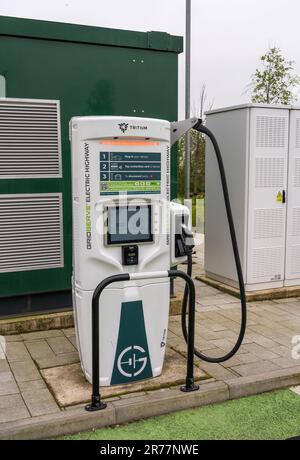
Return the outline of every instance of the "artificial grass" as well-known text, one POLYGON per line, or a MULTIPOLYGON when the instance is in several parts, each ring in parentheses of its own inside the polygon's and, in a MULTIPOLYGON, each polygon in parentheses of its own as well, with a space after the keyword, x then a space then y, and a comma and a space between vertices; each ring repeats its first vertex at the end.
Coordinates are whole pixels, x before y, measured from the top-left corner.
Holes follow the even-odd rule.
POLYGON ((66 437, 63 439, 116 440, 227 440, 233 439, 238 440, 252 440, 283 439, 300 435, 300 397, 289 390, 280 390, 255 396, 229 401, 225 403, 172 413, 167 415, 151 418, 121 426, 100 429, 95 431, 66 437))

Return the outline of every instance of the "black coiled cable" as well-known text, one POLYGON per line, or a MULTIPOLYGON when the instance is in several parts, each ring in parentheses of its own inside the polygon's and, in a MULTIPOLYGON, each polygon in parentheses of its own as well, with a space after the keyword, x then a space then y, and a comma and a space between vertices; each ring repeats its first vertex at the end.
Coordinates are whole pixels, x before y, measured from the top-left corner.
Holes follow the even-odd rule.
MULTIPOLYGON (((232 350, 222 357, 210 357, 203 354, 195 348, 194 350, 194 354, 204 361, 214 363, 220 363, 228 360, 237 353, 242 343, 246 331, 247 315, 247 309, 245 291, 243 276, 235 230, 227 184, 226 176, 223 162, 221 152, 216 139, 213 133, 208 128, 203 125, 201 120, 192 128, 206 135, 210 138, 213 145, 217 160, 221 179, 224 200, 231 239, 239 285, 241 302, 241 326, 237 341, 232 350)), ((185 287, 182 309, 182 329, 185 340, 187 343, 187 336, 186 315, 188 299, 188 289, 185 287)), ((188 255, 188 261, 187 272, 189 276, 192 276, 192 251, 190 251, 188 255)))

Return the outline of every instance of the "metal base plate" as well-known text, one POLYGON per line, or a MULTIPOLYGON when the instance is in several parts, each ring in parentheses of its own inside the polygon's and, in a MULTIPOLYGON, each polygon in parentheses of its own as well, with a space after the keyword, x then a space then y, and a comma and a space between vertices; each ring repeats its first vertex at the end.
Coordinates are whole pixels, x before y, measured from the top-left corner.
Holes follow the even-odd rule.
POLYGON ((102 402, 94 404, 89 404, 85 406, 85 410, 91 412, 102 410, 106 408, 107 406, 107 404, 102 402))
POLYGON ((200 389, 199 385, 194 384, 191 386, 185 386, 187 385, 181 386, 180 390, 183 392, 188 392, 186 393, 191 392, 198 391, 200 389))

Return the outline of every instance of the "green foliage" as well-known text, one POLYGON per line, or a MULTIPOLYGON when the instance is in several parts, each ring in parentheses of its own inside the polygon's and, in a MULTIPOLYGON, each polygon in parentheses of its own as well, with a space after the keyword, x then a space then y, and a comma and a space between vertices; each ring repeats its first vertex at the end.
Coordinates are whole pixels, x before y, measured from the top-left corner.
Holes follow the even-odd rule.
POLYGON ((292 74, 294 62, 285 59, 282 54, 280 48, 276 47, 271 47, 260 59, 262 65, 262 69, 257 69, 252 79, 253 92, 252 93, 252 102, 257 103, 263 103, 274 104, 279 103, 286 104, 290 104, 298 100, 293 90, 300 84, 300 76, 292 74))

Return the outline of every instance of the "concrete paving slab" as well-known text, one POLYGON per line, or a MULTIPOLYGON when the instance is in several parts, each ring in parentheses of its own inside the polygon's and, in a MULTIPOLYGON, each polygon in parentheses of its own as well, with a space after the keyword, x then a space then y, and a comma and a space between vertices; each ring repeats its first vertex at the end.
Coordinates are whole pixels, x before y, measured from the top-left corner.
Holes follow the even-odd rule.
POLYGON ((75 329, 73 326, 72 328, 62 329, 62 331, 66 337, 76 336, 75 335, 75 329))
POLYGON ((2 372, 10 370, 10 368, 7 360, 5 359, 0 359, 0 372, 2 372))
POLYGON ((77 342, 76 337, 75 335, 71 336, 68 336, 68 340, 70 341, 73 346, 75 350, 78 350, 77 342))
POLYGON ((38 390, 42 389, 47 388, 47 387, 43 379, 41 378, 38 380, 34 380, 23 382, 18 382, 18 386, 21 392, 21 393, 27 391, 34 390, 38 390))
POLYGON ((15 378, 17 382, 24 382, 33 380, 37 380, 41 377, 37 369, 32 360, 28 360, 24 361, 15 361, 11 363, 11 368, 15 378))
POLYGON ((47 388, 43 389, 35 389, 27 390, 22 392, 22 396, 29 411, 32 416, 36 416, 56 413, 61 412, 53 397, 47 388))
MULTIPOLYGON (((21 396, 19 395, 10 395, 0 396, 0 420, 3 424, 5 422, 14 421, 30 417, 30 415, 27 409, 21 396)), ((0 425, 0 433, 1 431, 1 423, 0 425)))
MULTIPOLYGON (((63 407, 81 403, 89 400, 91 395, 91 385, 86 381, 79 364, 72 365, 47 369, 41 371, 44 378, 59 404, 63 407)), ((157 378, 125 385, 118 385, 110 387, 101 388, 101 394, 105 397, 110 397, 125 393, 134 393, 140 391, 152 390, 163 387, 184 383, 186 371, 186 360, 178 353, 167 350, 165 363, 162 375, 157 378)), ((207 374, 195 366, 195 378, 198 380, 207 378, 207 374)))
POLYGON ((28 341, 24 342, 32 358, 35 360, 42 358, 54 358, 55 354, 45 339, 41 339, 43 340, 28 341))
POLYGON ((280 367, 276 364, 272 362, 268 361, 259 361, 261 362, 257 362, 251 363, 234 366, 230 369, 242 376, 250 376, 262 374, 273 371, 278 370, 280 367))
POLYGON ((59 366, 65 366, 71 364, 78 363, 79 361, 79 356, 77 351, 75 352, 57 355, 54 354, 54 356, 50 357, 37 358, 35 361, 39 369, 44 369, 51 368, 59 366))
POLYGON ((53 337, 63 336, 64 335, 61 329, 54 329, 52 330, 43 330, 34 332, 30 332, 21 334, 23 340, 26 341, 38 340, 53 337))
POLYGON ((60 337, 55 337, 49 338, 48 337, 47 342, 56 355, 61 354, 63 354, 75 352, 75 349, 71 343, 66 337, 62 336, 60 337))
POLYGON ((7 342, 6 347, 6 355, 7 359, 9 362, 16 361, 23 361, 30 358, 28 351, 23 342, 7 342))
POLYGON ((19 390, 12 373, 9 369, 6 371, 0 372, 0 396, 7 395, 15 394, 19 393, 19 390))

